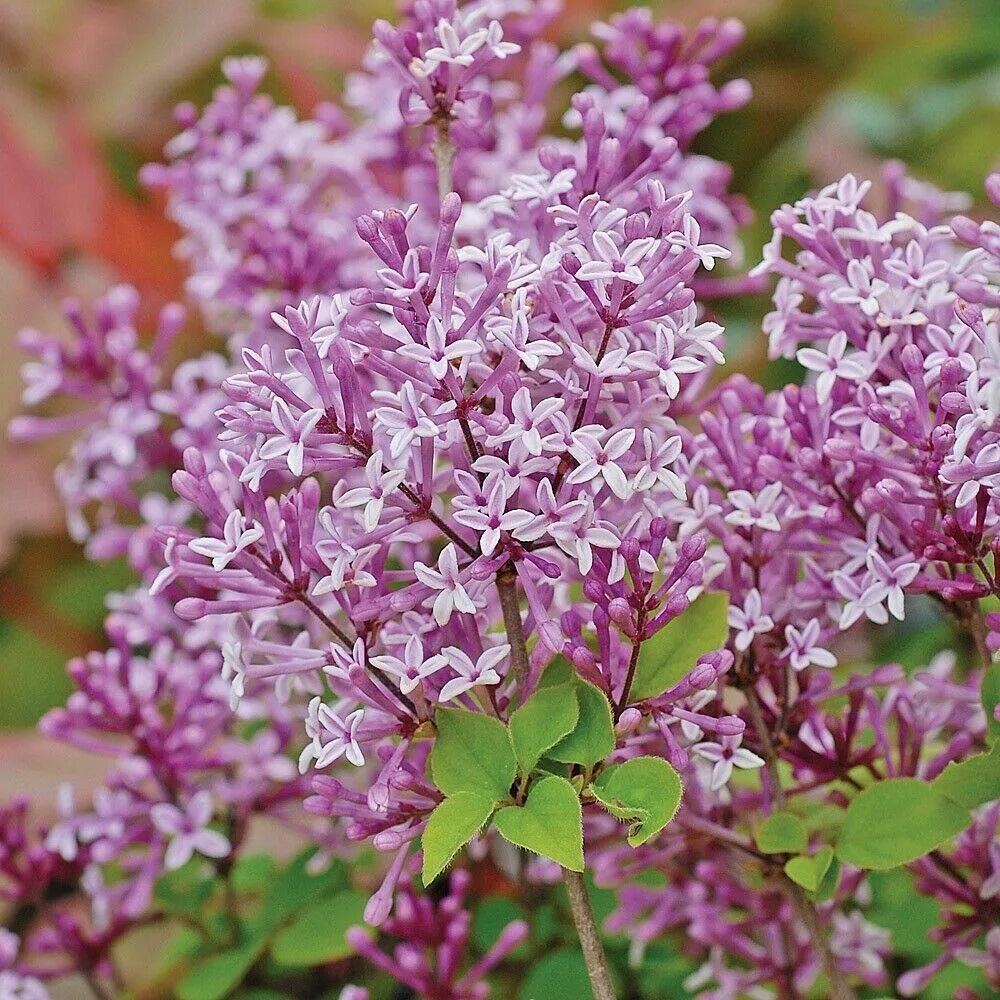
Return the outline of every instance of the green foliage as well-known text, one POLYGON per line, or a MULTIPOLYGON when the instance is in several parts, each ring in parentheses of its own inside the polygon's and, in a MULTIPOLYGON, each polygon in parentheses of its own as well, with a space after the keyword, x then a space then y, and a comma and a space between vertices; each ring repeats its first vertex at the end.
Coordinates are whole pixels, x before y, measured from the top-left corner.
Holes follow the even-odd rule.
POLYGON ((825 902, 834 897, 839 883, 842 867, 839 861, 834 856, 822 879, 818 888, 813 894, 814 898, 817 902, 825 902))
POLYGON ((1000 666, 994 665, 984 673, 981 691, 982 704, 987 718, 987 738, 992 744, 1000 740, 1000 721, 995 716, 995 711, 1000 702, 1000 666))
POLYGON ((510 737, 521 775, 527 775, 533 770, 544 753, 573 731, 580 715, 577 698, 571 684, 560 684, 539 689, 525 704, 512 713, 509 723, 510 737))
POLYGON ((164 874, 157 882, 154 888, 153 899, 157 906, 165 913, 182 918, 191 918, 198 920, 206 911, 209 900, 214 892, 221 888, 221 884, 214 869, 207 865, 201 857, 195 857, 182 867, 174 871, 164 874))
POLYGON ((693 602, 687 610, 642 644, 629 701, 639 701, 657 696, 675 684, 691 671, 701 656, 723 646, 728 636, 728 594, 721 592, 706 592, 693 602))
POLYGON ((306 967, 336 960, 350 955, 353 951, 345 938, 347 929, 362 922, 366 899, 360 892, 350 889, 341 891, 302 910, 274 937, 271 949, 272 958, 285 966, 306 967))
MULTIPOLYGON (((306 968, 345 957, 352 953, 344 937, 348 928, 361 922, 366 896, 346 885, 346 868, 338 862, 315 874, 308 870, 314 851, 309 848, 279 871, 270 857, 254 854, 238 860, 227 881, 200 858, 160 879, 153 892, 157 903, 167 914, 183 921, 185 926, 163 951, 155 981, 173 982, 181 972, 174 994, 178 1000, 220 1000, 233 994, 253 967, 266 968, 269 960, 287 969, 306 968), (232 912, 233 892, 238 896, 238 915, 232 912)), ((284 995, 261 987, 256 992, 262 997, 284 995)))
MULTIPOLYGON (((473 917, 471 935, 473 942, 480 952, 486 953, 496 942, 500 934, 508 924, 516 920, 525 920, 525 915, 517 904, 511 900, 501 897, 487 897, 475 907, 473 917)), ((511 954, 515 957, 523 957, 527 950, 526 946, 522 944, 511 954)))
POLYGON ((579 764, 589 769, 607 757, 615 747, 615 737, 611 709, 606 696, 598 688, 578 678, 573 685, 578 711, 578 720, 573 730, 548 751, 547 756, 555 761, 579 764))
POLYGON ((895 778, 881 781, 865 789, 854 798, 848 808, 836 849, 837 856, 842 862, 869 869, 886 869, 909 863, 926 854, 964 829, 969 823, 968 811, 935 789, 933 785, 915 778, 895 778))
POLYGON ((429 885, 447 866, 462 847, 487 823, 497 804, 495 798, 473 791, 460 791, 447 798, 433 810, 422 837, 423 861, 422 879, 425 886, 429 885))
POLYGON ((662 830, 673 818, 679 806, 682 794, 682 783, 676 771, 664 759, 652 757, 638 757, 605 769, 591 786, 591 792, 616 818, 633 821, 628 833, 628 843, 634 847, 641 846, 662 830))
POLYGON ((763 853, 783 853, 798 854, 805 851, 808 839, 806 827, 801 818, 790 812, 775 812, 766 818, 759 826, 756 833, 756 844, 763 853))
POLYGON ((518 995, 519 1000, 552 1000, 571 997, 575 1000, 592 1000, 593 996, 585 964, 580 949, 571 947, 549 953, 532 965, 522 983, 518 995))
POLYGON ((1000 743, 996 743, 990 752, 977 755, 960 762, 952 762, 945 769, 932 783, 933 788, 948 799, 968 809, 973 809, 987 802, 1000 798, 1000 743))
POLYGON ((813 856, 799 855, 788 860, 784 867, 785 874, 794 882, 809 892, 817 892, 820 887, 827 872, 830 868, 834 857, 833 849, 827 845, 823 845, 813 856))
POLYGON ((311 848, 301 853, 268 885, 257 920, 263 926, 274 927, 298 912, 305 906, 344 887, 347 882, 344 867, 336 862, 324 870, 313 873, 309 866, 315 852, 311 848))
POLYGON ((554 860, 565 868, 575 871, 584 871, 582 816, 580 802, 576 791, 567 779, 549 775, 533 783, 523 806, 506 806, 497 813, 495 822, 498 830, 507 840, 519 846, 554 860))
POLYGON ((263 951, 266 944, 266 940, 256 940, 208 957, 197 963, 176 986, 176 1000, 221 1000, 234 990, 263 951))
POLYGON ((430 769, 435 784, 446 796, 461 792, 476 792, 495 801, 502 799, 507 795, 516 775, 516 762, 508 731, 499 720, 477 713, 460 709, 439 709, 436 715, 437 738, 430 755, 430 769))

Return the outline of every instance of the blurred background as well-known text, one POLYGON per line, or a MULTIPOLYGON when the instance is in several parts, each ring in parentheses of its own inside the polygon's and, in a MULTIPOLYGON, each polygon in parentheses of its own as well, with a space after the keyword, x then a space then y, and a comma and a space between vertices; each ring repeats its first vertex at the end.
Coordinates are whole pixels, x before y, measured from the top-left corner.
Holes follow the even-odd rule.
MULTIPOLYGON (((14 339, 20 326, 63 330, 59 302, 70 294, 88 300, 117 280, 137 285, 150 312, 182 293, 182 273, 170 250, 177 234, 136 180, 140 165, 156 158, 173 131, 172 107, 181 100, 203 103, 219 80, 219 60, 232 53, 263 52, 271 59, 276 94, 303 112, 338 91, 340 80, 361 59, 373 18, 394 15, 388 0, 0 0, 0 423, 5 424, 19 408, 21 358, 14 339)), ((720 77, 747 77, 756 96, 745 110, 721 119, 700 138, 695 148, 734 164, 734 189, 746 195, 758 216, 745 235, 748 264, 756 263, 772 208, 848 171, 875 178, 884 158, 902 158, 917 177, 982 198, 982 176, 1000 159, 1000 0, 662 0, 650 4, 658 13, 692 25, 704 16, 737 16, 747 24, 747 40, 720 69, 720 77)), ((104 593, 129 582, 123 566, 88 564, 67 537, 50 482, 61 447, 14 447, 0 440, 0 759, 0 798, 16 790, 33 792, 41 802, 54 800, 55 770, 63 781, 88 767, 40 743, 29 731, 42 712, 65 699, 65 659, 100 645, 104 593)), ((762 297, 726 308, 736 365, 771 383, 785 373, 767 370, 759 324, 768 302, 762 297)), ((566 11, 552 31, 562 43, 583 38, 590 22, 627 5, 600 0, 565 0, 566 11)))

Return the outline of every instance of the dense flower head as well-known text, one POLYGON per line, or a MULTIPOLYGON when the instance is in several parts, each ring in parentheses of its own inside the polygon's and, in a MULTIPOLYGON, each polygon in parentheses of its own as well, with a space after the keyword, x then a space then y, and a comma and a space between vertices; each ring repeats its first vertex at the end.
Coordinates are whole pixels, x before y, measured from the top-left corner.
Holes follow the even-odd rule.
POLYGON ((444 1000, 483 1000, 491 994, 485 977, 512 951, 527 938, 528 926, 522 921, 512 921, 503 928, 492 948, 470 966, 463 961, 472 926, 472 915, 465 905, 470 880, 467 872, 459 871, 452 875, 447 893, 438 903, 422 895, 409 883, 403 885, 397 895, 393 914, 385 922, 382 932, 398 940, 391 953, 381 950, 360 927, 348 932, 348 939, 366 959, 418 994, 434 992, 444 1000))
MULTIPOLYGON (((449 795, 433 760, 452 709, 502 730, 555 671, 597 696, 608 739, 600 760, 503 777, 496 801, 520 805, 559 771, 583 823, 587 867, 618 898, 607 929, 629 933, 634 966, 657 940, 682 931, 688 991, 707 998, 804 994, 847 979, 889 990, 896 942, 871 909, 874 888, 865 869, 836 861, 829 843, 852 797, 887 780, 935 781, 953 764, 984 755, 992 733, 981 693, 1000 639, 1000 570, 1000 230, 956 213, 968 205, 887 165, 885 212, 870 209, 870 185, 850 175, 773 214, 774 235, 751 277, 718 277, 738 262, 746 205, 729 191, 730 168, 691 150, 700 131, 750 97, 745 81, 712 82, 711 69, 743 36, 737 22, 706 19, 688 33, 641 10, 616 15, 566 52, 539 38, 556 5, 515 0, 413 0, 395 25, 379 21, 363 69, 347 81, 343 108, 324 103, 305 118, 261 92, 267 65, 256 57, 231 58, 207 108, 179 107, 180 133, 143 179, 165 193, 191 273, 186 292, 219 350, 172 365, 167 349, 185 314, 169 305, 145 339, 137 293, 119 285, 86 311, 70 304, 71 344, 26 331, 25 403, 47 410, 12 425, 22 440, 65 430, 77 435, 58 476, 75 536, 95 559, 127 554, 138 584, 109 598, 108 648, 71 661, 72 695, 40 724, 45 735, 110 759, 109 773, 88 803, 62 792, 59 820, 33 831, 24 804, 0 808, 0 893, 23 914, 17 935, 0 930, 0 994, 41 998, 43 978, 74 969, 110 979, 116 941, 149 915, 159 879, 186 866, 229 876, 259 816, 321 848, 311 866, 369 844, 384 860, 363 917, 347 946, 408 989, 453 1000, 487 998, 490 977, 530 932, 514 920, 479 960, 470 958, 470 876, 457 868, 444 895, 422 894, 415 880, 423 837, 449 795), (764 328, 772 355, 799 362, 800 382, 770 392, 739 374, 722 379, 723 330, 708 301, 778 278, 764 328), (978 666, 948 650, 917 671, 889 663, 851 672, 868 625, 902 621, 922 597, 949 615, 975 648, 978 666), (649 760, 676 780, 681 806, 646 840, 636 834, 651 812, 600 794, 600 776, 649 760), (801 858, 761 847, 760 826, 789 809, 805 818, 801 858), (826 852, 832 887, 806 894, 785 863, 826 852), (669 680, 649 685, 650 663, 669 680)), ((963 833, 908 863, 918 891, 940 903, 934 960, 897 978, 902 995, 917 995, 947 962, 964 963, 1000 987, 998 805, 979 800, 963 833)), ((482 822, 466 838, 477 857, 503 869, 505 846, 482 822)), ((523 868, 514 890, 541 891, 561 870, 547 855, 523 868)), ((348 985, 342 1000, 364 1000, 366 989, 348 985)))

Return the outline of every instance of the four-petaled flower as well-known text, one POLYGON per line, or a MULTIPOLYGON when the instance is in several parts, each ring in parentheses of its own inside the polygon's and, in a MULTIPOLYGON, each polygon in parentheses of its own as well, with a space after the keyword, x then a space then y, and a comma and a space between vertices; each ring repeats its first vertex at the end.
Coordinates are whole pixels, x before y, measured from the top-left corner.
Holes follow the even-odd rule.
POLYGON ((662 389, 670 399, 675 399, 680 391, 680 375, 697 373, 705 368, 705 362, 697 357, 675 355, 675 334, 667 325, 659 323, 655 331, 655 345, 653 350, 642 350, 634 352, 627 357, 627 363, 632 370, 654 372, 662 389))
POLYGON ((615 495, 622 500, 628 499, 631 493, 627 476, 616 461, 628 452, 635 440, 635 429, 625 428, 613 434, 604 445, 594 433, 582 430, 575 432, 570 451, 579 464, 567 477, 567 482, 571 484, 588 483, 600 476, 615 495))
POLYGON ((528 511, 520 509, 506 510, 509 489, 507 481, 498 473, 491 473, 488 479, 493 481, 481 507, 470 507, 457 511, 454 515, 454 519, 465 526, 481 532, 480 543, 482 553, 487 556, 491 555, 499 544, 502 532, 512 532, 524 527, 534 520, 534 515, 528 511))
POLYGON ((705 741, 694 745, 691 749, 693 754, 713 763, 710 779, 710 789, 716 791, 723 787, 729 780, 735 767, 742 769, 755 769, 763 767, 765 762, 760 756, 741 746, 742 735, 736 736, 722 736, 718 742, 705 741))
POLYGON ((489 686, 498 685, 502 679, 495 669, 510 653, 510 645, 503 644, 488 649, 482 653, 474 664, 466 653, 456 647, 449 647, 442 651, 449 665, 460 675, 446 682, 439 693, 438 701, 443 703, 451 700, 476 686, 489 686))
POLYGON ((817 644, 821 630, 819 621, 813 618, 800 630, 789 624, 785 627, 786 648, 782 651, 782 655, 789 658, 793 670, 800 671, 811 665, 832 669, 837 663, 836 657, 828 650, 817 644))
POLYGON ((310 701, 306 722, 306 731, 311 741, 304 748, 299 758, 299 772, 304 772, 310 760, 315 760, 315 769, 324 769, 343 756, 351 763, 359 767, 366 762, 357 737, 359 727, 364 719, 365 711, 361 707, 341 716, 351 702, 346 698, 332 708, 317 696, 310 701))
POLYGON ((633 240, 621 249, 610 234, 602 230, 593 233, 593 243, 594 255, 593 259, 581 265, 576 273, 577 280, 610 280, 618 278, 636 285, 641 284, 644 278, 642 270, 638 265, 646 258, 657 244, 657 240, 650 237, 644 237, 633 240))
POLYGON ((258 457, 267 462, 284 456, 289 470, 293 475, 301 476, 303 472, 305 443, 323 415, 323 411, 318 408, 310 409, 296 417, 286 402, 278 396, 272 402, 271 417, 278 434, 267 439, 258 449, 258 457))
POLYGON ((487 42, 489 35, 488 29, 480 29, 469 34, 464 39, 460 38, 453 24, 442 17, 438 24, 436 31, 441 44, 425 51, 424 58, 426 71, 430 72, 440 64, 449 64, 464 67, 470 66, 474 60, 474 55, 487 42))
POLYGON ((903 559, 895 560, 895 565, 890 565, 878 551, 870 551, 867 558, 867 564, 873 580, 861 597, 862 604, 868 607, 885 601, 891 614, 899 620, 904 620, 904 588, 912 583, 920 571, 919 563, 903 559))
POLYGON ((188 862, 195 852, 211 858, 224 858, 232 850, 230 842, 223 834, 208 827, 214 812, 213 800, 209 792, 204 790, 194 793, 183 808, 167 802, 156 802, 150 809, 150 818, 155 828, 170 840, 164 855, 164 868, 168 871, 176 870, 188 862))
POLYGON ((804 367, 819 374, 816 383, 816 394, 818 402, 822 404, 827 401, 838 378, 854 382, 868 377, 874 367, 866 354, 859 352, 844 356, 848 344, 847 335, 841 331, 833 336, 829 342, 825 353, 814 348, 802 348, 797 353, 797 358, 804 367))
POLYGON ((198 554, 212 559, 213 567, 218 573, 224 570, 235 557, 262 538, 264 533, 263 528, 255 522, 248 526, 244 517, 239 510, 233 510, 227 517, 223 529, 223 538, 205 537, 193 539, 188 544, 188 548, 198 554))
POLYGON ((446 331, 440 319, 436 316, 431 316, 426 329, 426 344, 415 342, 402 344, 398 349, 398 353, 427 365, 430 373, 436 380, 443 380, 453 362, 464 363, 466 359, 480 353, 482 349, 477 342, 467 339, 448 340, 450 330, 446 331))
POLYGON ((367 461, 365 468, 367 485, 347 490, 335 500, 336 506, 350 508, 364 505, 363 520, 365 531, 372 532, 379 523, 387 496, 401 484, 405 478, 405 472, 383 469, 383 452, 377 449, 367 461))
POLYGON ((405 645, 402 658, 392 655, 384 655, 372 657, 370 663, 379 669, 398 678, 401 693, 408 695, 426 678, 443 668, 448 662, 444 655, 438 654, 425 658, 422 642, 417 635, 409 637, 405 645))
POLYGON ((686 485, 669 467, 680 456, 682 449, 682 440, 677 434, 658 444, 652 432, 647 427, 643 432, 644 460, 632 483, 633 489, 637 492, 646 492, 659 484, 665 487, 679 500, 686 499, 686 485))
POLYGON ((754 587, 747 594, 742 608, 731 604, 728 613, 728 625, 737 632, 734 642, 736 650, 742 652, 748 649, 756 634, 764 634, 774 629, 774 621, 770 616, 763 613, 763 604, 760 592, 754 587))
POLYGON ((774 511, 776 503, 782 492, 782 485, 777 481, 764 487, 756 496, 745 490, 731 490, 726 498, 735 509, 725 516, 725 521, 734 526, 750 528, 756 527, 766 531, 781 532, 781 525, 774 511))
POLYGON ((457 551, 454 543, 449 543, 440 554, 436 570, 419 561, 414 563, 414 572, 420 582, 438 592, 433 604, 433 615, 436 622, 442 627, 448 623, 454 610, 467 614, 474 614, 477 610, 477 606, 468 593, 462 581, 458 565, 457 551))

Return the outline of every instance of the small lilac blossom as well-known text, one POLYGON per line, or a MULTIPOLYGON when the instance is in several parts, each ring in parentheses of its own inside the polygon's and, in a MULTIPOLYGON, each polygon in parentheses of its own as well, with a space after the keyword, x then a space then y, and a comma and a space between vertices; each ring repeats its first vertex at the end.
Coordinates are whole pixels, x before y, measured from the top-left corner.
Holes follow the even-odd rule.
POLYGON ((502 644, 487 650, 480 655, 475 663, 460 649, 453 647, 443 650, 442 654, 458 676, 447 681, 438 693, 438 701, 443 703, 453 699, 477 686, 494 686, 500 684, 501 677, 494 668, 502 662, 510 653, 510 645, 502 644))
POLYGON ((166 870, 171 871, 181 867, 196 853, 212 858, 223 858, 231 852, 231 844, 224 834, 206 827, 215 812, 211 795, 207 790, 193 794, 183 809, 166 802, 154 804, 150 813, 153 824, 158 831, 168 839, 164 862, 166 870))
POLYGON ((718 742, 707 741, 695 744, 692 748, 693 754, 712 763, 710 782, 710 789, 715 791, 721 788, 729 781, 734 767, 742 769, 756 769, 764 767, 765 761, 755 753, 741 746, 742 738, 738 736, 725 736, 718 742))

